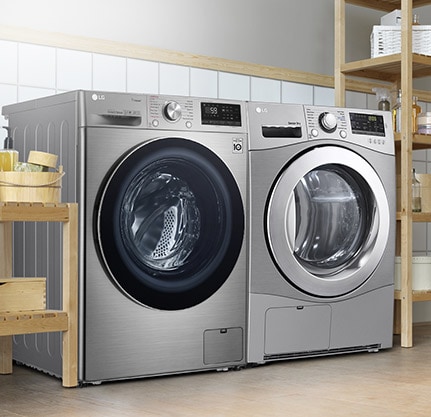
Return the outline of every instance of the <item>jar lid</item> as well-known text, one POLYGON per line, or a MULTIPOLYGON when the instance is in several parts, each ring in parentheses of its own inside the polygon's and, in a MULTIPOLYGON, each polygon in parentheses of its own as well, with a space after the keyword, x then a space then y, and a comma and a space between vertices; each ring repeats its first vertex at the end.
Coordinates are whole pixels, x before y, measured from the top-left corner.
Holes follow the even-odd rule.
POLYGON ((36 151, 30 151, 29 154, 27 162, 30 163, 47 167, 56 169, 57 160, 58 156, 57 155, 44 152, 36 151))

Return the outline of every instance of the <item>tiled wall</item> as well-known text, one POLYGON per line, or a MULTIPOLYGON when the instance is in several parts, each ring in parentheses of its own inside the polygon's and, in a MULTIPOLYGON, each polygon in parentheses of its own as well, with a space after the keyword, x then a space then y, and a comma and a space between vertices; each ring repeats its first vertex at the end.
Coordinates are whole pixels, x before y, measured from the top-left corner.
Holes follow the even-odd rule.
MULTIPOLYGON (((323 105, 334 105, 334 92, 331 88, 260 78, 229 73, 99 54, 9 41, 0 40, 0 54, 2 61, 0 68, 0 106, 39 97, 77 89, 88 89, 127 92, 200 96, 204 97, 258 101, 323 105)), ((420 224, 415 224, 413 248, 416 255, 431 255, 431 223, 425 228, 420 224)), ((376 108, 375 96, 362 93, 348 92, 346 102, 347 107, 368 108, 376 108)), ((431 151, 415 151, 414 156, 414 165, 419 173, 431 172, 431 151)), ((0 147, 5 135, 5 131, 0 131, 0 147)), ((428 303, 421 303, 422 307, 415 305, 415 309, 425 308, 428 303)), ((8 124, 1 115, 0 120, 2 126, 8 124)), ((420 103, 424 110, 428 110, 426 103, 420 103)), ((431 317, 431 306, 428 315, 431 317)))
MULTIPOLYGON (((113 91, 199 96, 206 97, 272 102, 288 102, 310 104, 334 105, 334 89, 322 87, 247 76, 229 73, 147 61, 37 45, 0 40, 0 54, 2 61, 0 68, 0 106, 7 104, 76 89, 89 89, 113 91)), ((363 107, 367 105, 367 98, 365 94, 352 94, 349 105, 363 107)), ((1 118, 1 123, 5 125, 5 120, 1 118)), ((0 139, 5 137, 2 131, 0 139)))

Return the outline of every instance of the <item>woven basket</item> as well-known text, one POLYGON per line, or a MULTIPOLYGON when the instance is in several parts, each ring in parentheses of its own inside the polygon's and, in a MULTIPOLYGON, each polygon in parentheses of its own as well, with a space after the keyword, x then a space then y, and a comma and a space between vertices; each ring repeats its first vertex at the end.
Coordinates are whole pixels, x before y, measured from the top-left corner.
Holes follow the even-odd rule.
POLYGON ((64 172, 23 172, 5 171, 0 173, 0 201, 5 202, 30 202, 53 203, 57 203, 61 201, 61 185, 64 172))
MULTIPOLYGON (((371 58, 399 53, 401 52, 401 26, 374 26, 370 37, 371 51, 371 58)), ((431 26, 427 25, 417 25, 412 27, 412 52, 415 53, 425 55, 431 55, 431 26)))

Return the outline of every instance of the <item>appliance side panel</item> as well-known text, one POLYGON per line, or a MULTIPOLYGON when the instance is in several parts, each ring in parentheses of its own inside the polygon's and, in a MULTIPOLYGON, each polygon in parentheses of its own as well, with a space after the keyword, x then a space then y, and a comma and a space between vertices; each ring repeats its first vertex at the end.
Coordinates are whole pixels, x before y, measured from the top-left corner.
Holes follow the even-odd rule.
MULTIPOLYGON (((76 159, 76 102, 69 101, 51 106, 44 106, 45 100, 40 99, 35 101, 41 105, 25 109, 19 104, 7 107, 9 123, 14 140, 14 144, 19 153, 19 161, 26 161, 30 150, 35 150, 52 153, 58 155, 58 165, 62 165, 65 173, 62 182, 62 202, 75 202, 77 194, 76 179, 77 168, 76 159)), ((47 308, 61 309, 62 291, 62 227, 60 223, 25 222, 14 224, 14 276, 35 276, 47 278, 47 308)), ((57 376, 61 376, 62 368, 61 354, 62 348, 61 332, 15 336, 13 350, 15 360, 57 376)))

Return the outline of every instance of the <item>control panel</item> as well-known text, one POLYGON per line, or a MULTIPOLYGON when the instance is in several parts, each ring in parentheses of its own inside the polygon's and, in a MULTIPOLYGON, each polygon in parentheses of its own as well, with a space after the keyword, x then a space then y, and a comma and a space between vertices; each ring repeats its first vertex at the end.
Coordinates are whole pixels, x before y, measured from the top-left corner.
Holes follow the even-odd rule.
POLYGON ((213 101, 191 97, 169 96, 161 96, 153 95, 148 97, 148 126, 154 128, 189 130, 221 131, 227 128, 239 128, 243 132, 246 128, 244 121, 245 103, 214 100, 213 101))
POLYGON ((383 147, 393 141, 391 117, 390 112, 330 107, 304 106, 306 121, 308 129, 308 139, 339 139, 352 141, 370 147, 383 150, 383 147))

